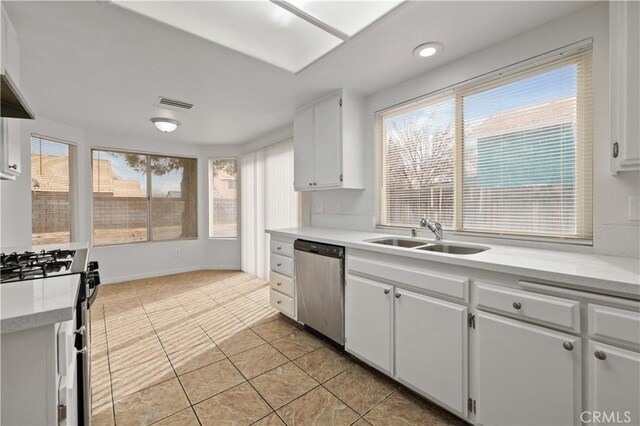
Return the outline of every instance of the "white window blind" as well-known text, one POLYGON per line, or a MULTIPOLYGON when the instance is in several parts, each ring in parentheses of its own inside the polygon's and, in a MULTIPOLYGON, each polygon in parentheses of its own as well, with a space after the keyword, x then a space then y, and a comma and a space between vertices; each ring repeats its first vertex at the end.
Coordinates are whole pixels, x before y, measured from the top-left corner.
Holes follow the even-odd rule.
POLYGON ((289 138, 260 149, 243 154, 241 160, 241 212, 242 270, 263 279, 269 279, 269 235, 265 233, 266 229, 286 228, 300 226, 300 195, 295 191, 293 186, 294 172, 293 139, 289 138))
POLYGON ((423 216, 441 222, 445 229, 468 232, 590 240, 592 236, 592 107, 591 47, 566 53, 462 87, 451 89, 447 94, 421 100, 378 114, 380 195, 379 200, 379 225, 415 227, 423 216))
POLYGON ((446 228, 452 228, 454 221, 454 179, 455 145, 455 98, 431 99, 413 106, 396 110, 384 115, 381 129, 383 141, 381 155, 382 193, 380 209, 381 224, 395 226, 415 226, 424 215, 440 222, 446 228))

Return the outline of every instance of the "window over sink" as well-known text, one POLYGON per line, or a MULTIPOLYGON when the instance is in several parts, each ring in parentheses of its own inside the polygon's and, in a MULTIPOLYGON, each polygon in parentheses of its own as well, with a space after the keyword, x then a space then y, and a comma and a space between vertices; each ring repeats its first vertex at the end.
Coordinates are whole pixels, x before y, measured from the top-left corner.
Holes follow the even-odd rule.
POLYGON ((592 103, 591 44, 528 61, 526 66, 511 67, 408 103, 377 113, 379 197, 378 226, 416 227, 423 216, 440 222, 444 228, 453 231, 522 237, 545 237, 589 242, 592 238, 592 103))

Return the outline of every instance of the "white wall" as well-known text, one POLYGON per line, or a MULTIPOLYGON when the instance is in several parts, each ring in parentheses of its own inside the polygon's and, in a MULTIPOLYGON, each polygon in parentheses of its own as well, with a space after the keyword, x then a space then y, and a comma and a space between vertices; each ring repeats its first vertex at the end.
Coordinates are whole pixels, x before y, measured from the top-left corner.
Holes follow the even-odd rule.
POLYGON ((192 156, 198 158, 198 238, 194 240, 162 242, 146 242, 114 246, 91 248, 91 260, 99 260, 101 277, 104 282, 113 282, 199 269, 240 269, 240 239, 221 240, 209 239, 208 204, 208 158, 217 156, 232 157, 239 156, 241 146, 205 146, 182 143, 178 145, 161 140, 163 136, 159 131, 157 139, 150 140, 133 139, 121 134, 96 131, 85 131, 41 118, 31 121, 24 121, 22 125, 22 174, 14 181, 2 181, 0 194, 1 204, 0 242, 3 247, 31 245, 30 148, 30 135, 34 133, 70 142, 77 146, 77 207, 74 213, 75 241, 91 241, 92 190, 91 185, 91 147, 115 148, 154 153, 192 156), (176 249, 180 249, 180 256, 176 256, 176 249))
MULTIPOLYGON (((365 164, 371 165, 366 170, 366 190, 355 190, 317 191, 311 197, 311 224, 315 226, 371 230, 375 228, 375 150, 373 117, 376 111, 466 80, 482 74, 593 36, 594 125, 594 247, 587 250, 602 254, 638 256, 640 243, 640 223, 628 221, 628 195, 640 193, 640 173, 629 172, 614 176, 609 173, 608 66, 608 4, 597 3, 508 40, 371 95, 366 100, 369 123, 366 136, 365 164), (325 213, 315 213, 314 208, 321 201, 325 207, 325 213), (326 214, 326 206, 333 206, 332 214, 326 214)), ((575 247, 561 246, 567 250, 580 249, 575 247)))

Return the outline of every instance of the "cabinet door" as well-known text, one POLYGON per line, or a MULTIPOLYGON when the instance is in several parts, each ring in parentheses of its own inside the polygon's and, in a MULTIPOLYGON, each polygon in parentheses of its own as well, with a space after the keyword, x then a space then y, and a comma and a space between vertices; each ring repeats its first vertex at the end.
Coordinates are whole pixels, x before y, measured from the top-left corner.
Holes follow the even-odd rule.
POLYGON ((432 398, 448 406, 462 415, 466 415, 467 379, 467 307, 402 290, 395 290, 395 362, 396 378, 432 398))
POLYGON ((590 341, 587 355, 589 372, 588 401, 588 413, 582 416, 584 421, 593 424, 614 422, 595 419, 593 414, 603 414, 616 416, 614 420, 620 423, 635 424, 640 424, 640 411, 639 407, 640 395, 640 354, 608 345, 590 341))
MULTIPOLYGON (((2 162, 0 165, 0 170, 2 178, 14 179, 21 171, 21 127, 19 119, 8 119, 4 118, 0 127, 0 134, 2 154, 2 162)), ((13 27, 3 10, 0 30, 2 35, 1 48, 2 65, 13 81, 19 87, 20 78, 19 57, 19 47, 17 41, 17 36, 13 27)))
POLYGON ((309 108, 297 113, 294 119, 294 186, 296 190, 307 190, 311 189, 315 180, 314 171, 314 158, 313 109, 309 108))
POLYGON ((486 425, 565 425, 580 424, 579 416, 581 409, 581 356, 580 339, 570 335, 485 313, 478 313, 476 322, 477 342, 477 398, 476 417, 479 424, 486 425))
POLYGON ((618 143, 618 155, 613 160, 613 168, 615 172, 627 170, 640 170, 640 122, 637 118, 640 114, 640 100, 638 96, 640 89, 640 50, 638 46, 640 42, 640 4, 636 1, 609 2, 610 24, 610 74, 611 103, 610 107, 611 121, 611 135, 613 143, 618 143))
POLYGON ((318 187, 341 187, 341 182, 340 177, 342 173, 342 161, 341 114, 340 97, 336 96, 328 99, 316 105, 314 109, 314 135, 315 157, 315 182, 318 187))
POLYGON ((393 290, 392 286, 357 277, 348 276, 346 280, 345 295, 345 334, 346 338, 345 349, 360 358, 386 372, 392 375, 392 334, 393 290))

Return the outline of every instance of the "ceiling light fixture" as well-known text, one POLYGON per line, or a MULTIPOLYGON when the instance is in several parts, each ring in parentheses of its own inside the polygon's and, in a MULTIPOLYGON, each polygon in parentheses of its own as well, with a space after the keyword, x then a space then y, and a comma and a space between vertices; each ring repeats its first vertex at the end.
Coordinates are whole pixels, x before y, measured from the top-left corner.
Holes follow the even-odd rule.
POLYGON ((151 119, 153 123, 160 131, 165 132, 171 132, 175 130, 180 124, 180 122, 176 120, 165 118, 156 117, 151 119))
POLYGON ((429 42, 418 45, 413 51, 414 56, 421 58, 431 57, 443 49, 443 44, 438 42, 429 42))

